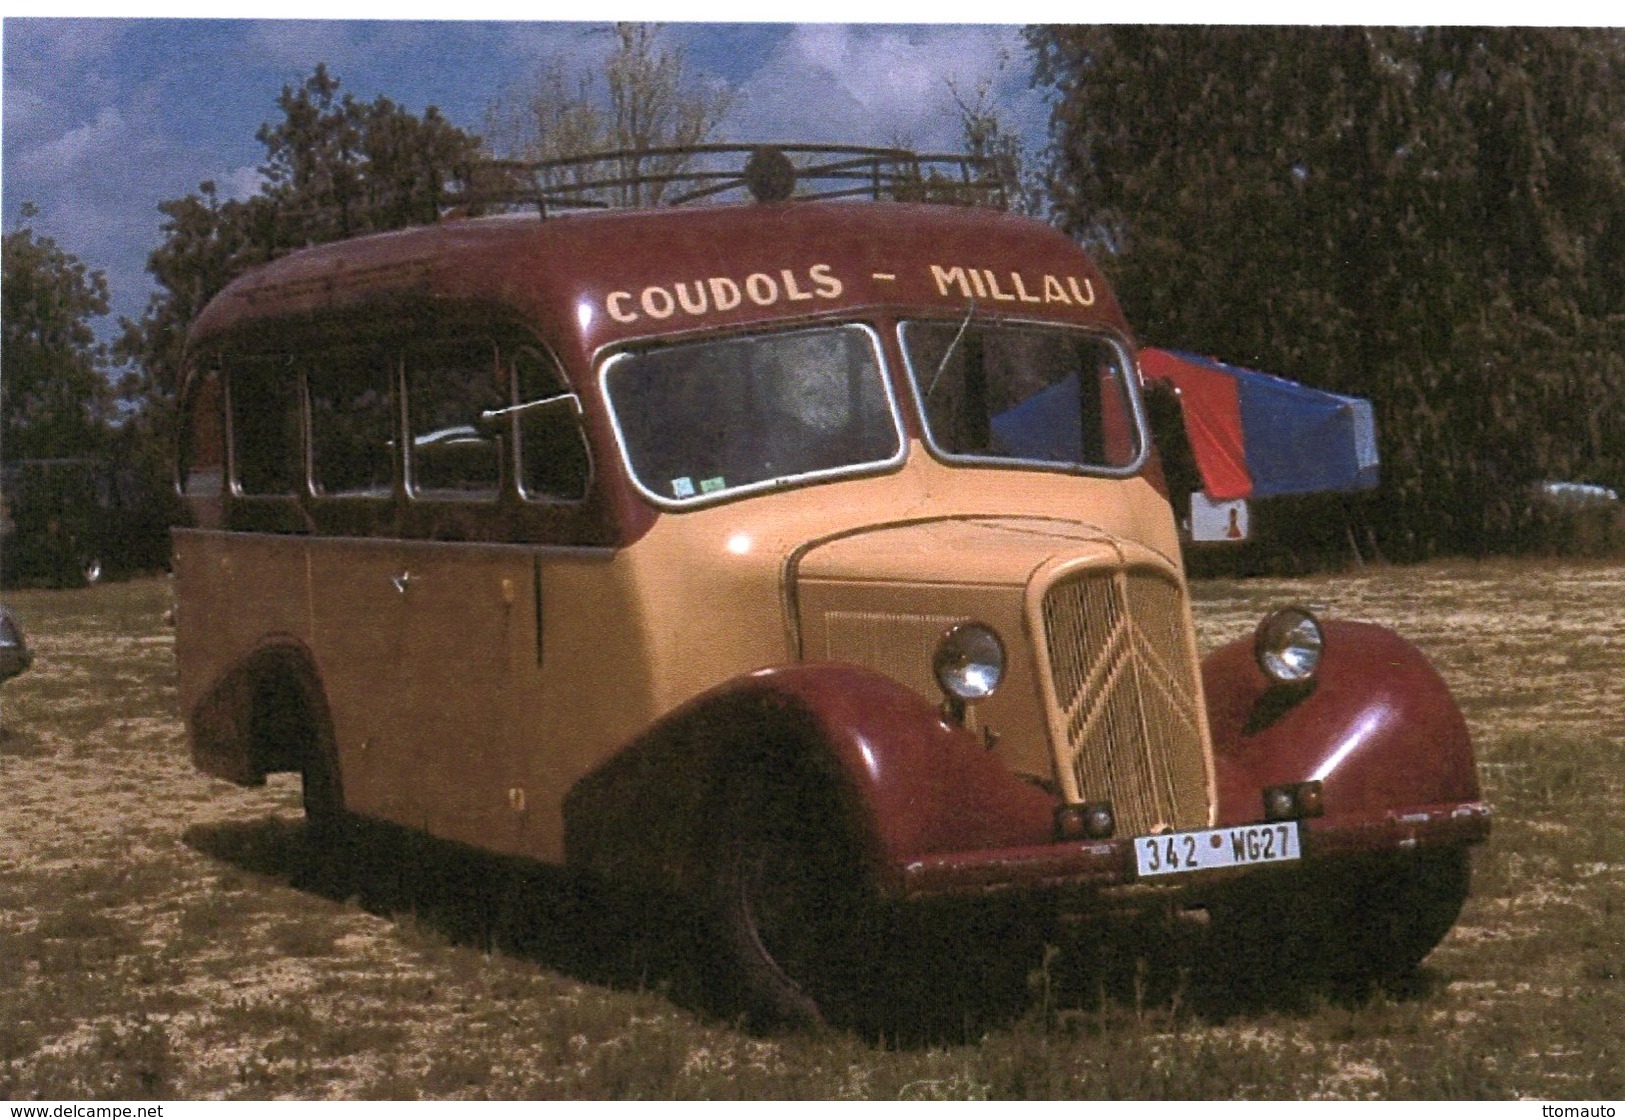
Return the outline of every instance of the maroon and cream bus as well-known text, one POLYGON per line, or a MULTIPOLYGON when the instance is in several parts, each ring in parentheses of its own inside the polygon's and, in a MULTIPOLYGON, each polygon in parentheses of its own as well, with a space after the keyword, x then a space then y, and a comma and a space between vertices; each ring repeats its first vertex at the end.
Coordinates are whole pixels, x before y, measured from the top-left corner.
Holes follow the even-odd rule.
MULTIPOLYGON (((752 160, 763 202, 521 213, 457 220, 298 251, 238 278, 202 312, 190 334, 178 483, 196 518, 174 541, 180 696, 197 766, 240 784, 298 771, 313 835, 332 837, 360 817, 694 899, 710 917, 721 999, 764 1024, 838 1018, 862 996, 864 963, 888 952, 873 917, 938 897, 1024 899, 1023 913, 1207 912, 1210 936, 1346 979, 1383 978, 1412 969, 1451 927, 1468 889, 1468 849, 1489 831, 1466 726, 1443 681, 1411 644, 1385 629, 1284 607, 1261 620, 1255 637, 1199 660, 1174 516, 1148 433, 1133 335, 1091 258, 1055 229, 984 206, 783 197, 815 177, 770 149, 752 160)), ((856 154, 877 195, 896 195, 897 153, 856 154)))

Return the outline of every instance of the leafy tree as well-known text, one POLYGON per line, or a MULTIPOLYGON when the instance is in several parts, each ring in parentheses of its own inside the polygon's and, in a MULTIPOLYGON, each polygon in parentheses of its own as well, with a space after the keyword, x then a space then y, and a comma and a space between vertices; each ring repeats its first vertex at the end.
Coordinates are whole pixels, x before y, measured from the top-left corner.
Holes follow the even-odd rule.
POLYGON ((367 103, 340 92, 341 82, 320 65, 299 87, 285 86, 276 102, 282 119, 262 126, 256 135, 266 152, 260 192, 244 200, 221 200, 213 182, 203 182, 196 193, 159 203, 164 241, 149 257, 148 268, 160 286, 140 322, 127 321, 115 352, 142 371, 124 387, 162 412, 177 389, 185 331, 207 302, 240 272, 298 247, 435 220, 460 186, 472 180, 480 155, 479 140, 448 123, 432 105, 419 118, 384 96, 367 103))
MULTIPOLYGON (((81 455, 95 450, 112 410, 111 394, 105 374, 107 354, 96 340, 90 321, 108 312, 108 290, 104 274, 60 247, 53 239, 37 235, 30 226, 24 225, 4 235, 0 317, 3 341, 0 357, 0 435, 8 459, 81 455)), ((24 221, 32 219, 35 209, 25 204, 24 221)))
MULTIPOLYGON (((658 26, 623 22, 613 26, 616 46, 605 65, 602 84, 595 70, 576 71, 560 57, 545 61, 535 81, 506 90, 487 110, 485 132, 495 151, 508 159, 538 162, 608 151, 646 152, 651 149, 691 146, 708 142, 733 105, 733 94, 724 86, 699 82, 688 72, 682 48, 660 46, 658 26)), ((544 178, 542 185, 548 189, 605 177, 625 178, 679 174, 690 166, 692 158, 679 154, 632 156, 614 163, 574 169, 544 178)), ((658 204, 664 193, 663 183, 633 182, 603 192, 616 205, 658 204)))
POLYGON ((480 157, 479 140, 448 123, 434 106, 428 107, 420 119, 382 95, 370 103, 359 102, 350 94, 338 97, 340 83, 320 64, 300 88, 284 87, 277 103, 284 119, 261 127, 257 134, 269 157, 260 170, 267 183, 255 203, 264 224, 255 233, 273 252, 299 244, 310 244, 433 221, 454 192, 453 184, 469 181, 480 157))
POLYGON ((1625 481, 1625 403, 1618 388, 1625 373, 1625 260, 1607 247, 1625 242, 1625 39, 1620 33, 1537 29, 1160 28, 1035 29, 1040 81, 1055 83, 1053 196, 1065 228, 1100 250, 1133 317, 1149 337, 1372 398, 1378 411, 1385 481, 1377 501, 1354 504, 1393 556, 1417 556, 1443 550, 1479 553, 1515 543, 1528 518, 1528 484, 1543 477, 1625 481))

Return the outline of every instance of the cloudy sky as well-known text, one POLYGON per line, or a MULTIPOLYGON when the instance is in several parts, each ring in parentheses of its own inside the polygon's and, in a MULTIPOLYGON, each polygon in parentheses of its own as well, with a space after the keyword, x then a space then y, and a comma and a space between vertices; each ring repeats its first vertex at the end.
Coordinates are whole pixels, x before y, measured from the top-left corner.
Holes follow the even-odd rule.
MULTIPOLYGON (((590 70, 612 45, 604 25, 555 23, 6 18, 3 27, 3 119, 0 213, 7 231, 16 227, 25 201, 40 208, 33 226, 108 275, 114 313, 99 327, 110 337, 117 315, 138 317, 152 289, 144 261, 160 239, 157 202, 191 192, 206 178, 233 195, 253 193, 263 152, 254 132, 277 114, 274 102, 284 84, 298 84, 320 61, 364 102, 382 94, 416 112, 435 104, 453 123, 478 132, 486 108, 501 91, 527 79, 548 58, 563 56, 590 70)), ((663 34, 682 46, 692 72, 736 90, 735 109, 717 138, 742 141, 778 139, 955 148, 959 138, 949 81, 968 94, 988 82, 1006 120, 1041 144, 1048 111, 1042 96, 1030 87, 1030 59, 1014 26, 820 25, 691 23, 666 25, 663 34)))

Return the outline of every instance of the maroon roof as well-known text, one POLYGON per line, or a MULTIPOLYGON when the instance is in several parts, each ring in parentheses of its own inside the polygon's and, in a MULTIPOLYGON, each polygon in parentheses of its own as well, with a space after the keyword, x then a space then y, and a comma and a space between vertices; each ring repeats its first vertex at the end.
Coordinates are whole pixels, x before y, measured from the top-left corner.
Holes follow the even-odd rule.
POLYGON ((1061 233, 1041 223, 986 209, 868 202, 789 203, 571 213, 547 218, 512 216, 452 221, 300 250, 238 278, 207 306, 191 331, 192 346, 259 320, 291 314, 344 310, 403 295, 504 305, 545 330, 568 364, 608 343, 633 338, 789 317, 888 307, 957 314, 974 298, 980 312, 1110 325, 1127 332, 1115 300, 1087 256, 1061 233))

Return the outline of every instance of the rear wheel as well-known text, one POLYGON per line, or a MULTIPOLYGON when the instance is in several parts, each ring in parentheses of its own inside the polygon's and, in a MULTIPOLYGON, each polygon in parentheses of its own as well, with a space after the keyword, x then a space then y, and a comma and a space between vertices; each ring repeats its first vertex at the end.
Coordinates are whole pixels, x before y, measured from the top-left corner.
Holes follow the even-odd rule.
POLYGON ((307 834, 320 845, 342 839, 350 830, 350 818, 345 811, 340 772, 328 737, 323 734, 305 687, 294 673, 279 671, 266 673, 256 681, 251 723, 255 757, 264 772, 296 770, 300 773, 307 834))
POLYGON ((319 746, 312 744, 301 767, 302 797, 308 835, 319 845, 328 845, 343 839, 348 833, 349 816, 344 810, 342 794, 336 767, 319 746))
POLYGON ((1235 979, 1253 985, 1277 979, 1355 987, 1398 980, 1412 973, 1451 929, 1467 897, 1470 878, 1469 858, 1465 847, 1403 855, 1350 867, 1305 888, 1278 887, 1239 895, 1213 908, 1213 934, 1219 939, 1219 955, 1235 979))

